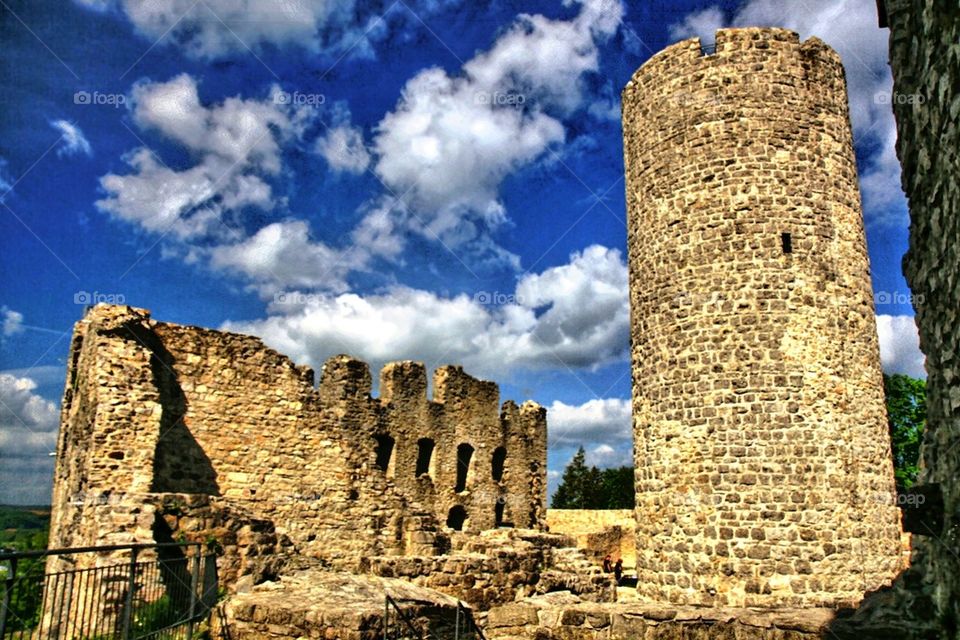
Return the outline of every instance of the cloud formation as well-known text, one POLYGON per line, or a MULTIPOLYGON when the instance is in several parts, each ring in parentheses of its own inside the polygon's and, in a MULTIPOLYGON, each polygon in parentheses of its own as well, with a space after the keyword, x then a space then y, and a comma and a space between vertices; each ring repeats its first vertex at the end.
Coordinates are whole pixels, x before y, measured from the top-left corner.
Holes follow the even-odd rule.
POLYGON ((23 319, 23 314, 19 312, 10 309, 5 306, 0 308, 0 315, 2 315, 2 336, 9 337, 21 333, 24 329, 22 325, 23 319))
POLYGON ((506 176, 542 157, 549 150, 565 142, 566 134, 562 119, 585 105, 584 77, 599 69, 598 44, 616 33, 622 19, 622 7, 616 0, 583 0, 578 16, 568 22, 523 13, 489 48, 465 63, 459 75, 452 76, 439 67, 428 68, 407 81, 395 109, 382 119, 374 132, 375 172, 396 195, 401 196, 419 213, 411 230, 429 236, 435 236, 454 246, 473 241, 506 221, 508 215, 499 199, 499 187, 506 176))
POLYGON ((57 148, 57 155, 61 157, 81 155, 92 156, 93 152, 90 144, 78 126, 65 120, 60 119, 49 122, 54 129, 60 132, 62 144, 57 148))
POLYGON ((632 442, 631 401, 628 399, 607 398, 590 400, 580 405, 570 405, 555 400, 548 409, 548 425, 549 429, 548 444, 552 446, 583 446, 587 448, 600 444, 619 444, 632 442))
POLYGON ((926 378, 925 357, 919 346, 918 330, 913 316, 880 314, 876 316, 877 327, 879 339, 881 360, 884 372, 891 374, 897 373, 904 374, 919 378, 926 378))
POLYGON ((265 99, 228 98, 219 104, 205 106, 200 103, 196 80, 186 73, 165 82, 144 82, 136 84, 131 95, 134 121, 144 130, 156 132, 193 153, 198 161, 185 170, 175 170, 164 164, 154 152, 144 146, 133 150, 124 158, 133 171, 125 175, 109 174, 101 178, 101 185, 107 196, 96 203, 100 209, 116 217, 139 225, 147 231, 171 235, 178 240, 194 240, 210 237, 221 239, 236 238, 238 231, 229 224, 229 215, 251 208, 269 211, 279 204, 267 180, 279 174, 282 166, 281 145, 300 136, 310 117, 310 109, 296 109, 277 99, 280 90, 275 86, 265 99))
POLYGON ((596 366, 626 359, 629 346, 629 316, 626 289, 627 269, 618 251, 595 245, 572 255, 569 263, 521 278, 513 293, 481 292, 471 298, 465 295, 443 297, 433 292, 397 286, 379 294, 361 296, 352 293, 330 296, 290 292, 271 305, 267 319, 225 323, 223 328, 261 336, 267 344, 297 361, 319 368, 328 357, 342 352, 357 356, 377 367, 391 360, 419 359, 432 366, 453 362, 463 364, 472 374, 503 379, 511 370, 596 366))
POLYGON ((20 377, 7 373, 0 373, 0 459, 4 460, 0 468, 0 493, 6 501, 22 504, 48 504, 50 499, 50 479, 52 475, 53 459, 48 455, 56 449, 59 414, 56 405, 34 393, 37 384, 29 377, 20 377))

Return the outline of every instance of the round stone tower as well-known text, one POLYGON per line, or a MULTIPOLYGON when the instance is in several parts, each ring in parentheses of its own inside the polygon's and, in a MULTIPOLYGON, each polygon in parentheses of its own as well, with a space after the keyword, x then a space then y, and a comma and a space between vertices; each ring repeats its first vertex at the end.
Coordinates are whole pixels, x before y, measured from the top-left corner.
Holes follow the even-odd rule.
POLYGON ((644 63, 622 92, 628 208, 636 491, 638 589, 642 597, 676 603, 746 606, 829 606, 859 601, 865 592, 889 582, 901 568, 900 525, 888 435, 872 293, 843 70, 839 56, 816 37, 801 43, 796 33, 779 29, 719 30, 714 50, 693 38, 673 45, 644 63))

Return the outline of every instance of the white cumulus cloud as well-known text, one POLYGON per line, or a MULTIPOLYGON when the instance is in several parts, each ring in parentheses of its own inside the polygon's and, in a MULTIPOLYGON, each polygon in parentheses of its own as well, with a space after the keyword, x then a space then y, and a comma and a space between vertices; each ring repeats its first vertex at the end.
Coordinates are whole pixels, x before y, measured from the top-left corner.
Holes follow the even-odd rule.
POLYGON ((72 156, 81 155, 92 156, 92 147, 80 128, 76 125, 65 120, 60 119, 49 122, 52 127, 61 133, 61 137, 62 145, 60 145, 57 151, 58 156, 72 156))
POLYGON ((879 314, 876 318, 880 349, 881 361, 884 372, 891 374, 897 373, 904 374, 919 378, 926 378, 925 357, 919 346, 918 330, 913 316, 879 314))
POLYGON ((49 504, 51 487, 53 462, 49 455, 56 447, 59 413, 56 405, 36 394, 36 383, 30 377, 20 377, 5 372, 0 374, 0 459, 4 460, 0 467, 0 503, 33 504, 49 504))
POLYGON ((629 444, 632 440, 631 401, 629 399, 606 398, 590 400, 580 405, 570 405, 555 400, 548 409, 549 445, 554 446, 570 445, 588 448, 601 444, 612 445, 621 445, 625 442, 629 444))
POLYGON ((354 254, 349 250, 341 251, 310 239, 309 225, 303 221, 296 220, 269 224, 238 243, 214 247, 211 252, 211 263, 213 267, 238 272, 268 292, 290 287, 318 288, 335 291, 343 291, 348 288, 344 279, 347 273, 365 259, 365 255, 354 254))
POLYGON ((22 325, 23 319, 23 314, 19 312, 10 309, 5 306, 0 309, 0 314, 2 314, 2 336, 7 337, 21 333, 24 329, 22 325))
POLYGON ((157 132, 192 152, 197 159, 194 165, 180 171, 166 166, 153 151, 144 147, 136 148, 125 157, 132 173, 106 175, 101 178, 101 186, 107 195, 96 203, 99 208, 119 218, 139 225, 151 232, 164 233, 168 231, 178 240, 190 240, 211 236, 228 240, 237 236, 224 222, 223 217, 250 207, 272 210, 278 203, 267 180, 281 172, 281 145, 300 136, 310 117, 308 109, 296 109, 276 98, 280 89, 274 87, 270 96, 259 100, 233 97, 211 106, 201 105, 195 79, 185 73, 164 82, 141 82, 132 91, 133 119, 144 130, 157 132))
POLYGON ((395 110, 383 118, 375 130, 373 145, 376 154, 375 171, 396 194, 404 194, 418 213, 414 230, 455 245, 472 241, 505 221, 507 215, 499 198, 499 186, 506 176, 541 157, 550 148, 564 143, 566 136, 561 118, 586 105, 582 82, 585 74, 599 69, 597 43, 614 34, 622 20, 622 7, 616 0, 591 0, 581 3, 580 13, 572 20, 552 20, 539 15, 522 15, 489 48, 464 64, 461 74, 454 76, 435 66, 419 73, 407 82, 395 110))
POLYGON ((629 320, 625 265, 618 251, 599 246, 593 246, 572 255, 569 263, 521 278, 509 303, 494 307, 490 293, 480 292, 474 296, 443 297, 433 292, 397 286, 379 294, 361 296, 349 292, 334 296, 288 293, 269 308, 270 317, 253 321, 225 323, 224 328, 260 336, 273 348, 318 369, 331 354, 348 353, 370 362, 374 369, 390 360, 415 359, 433 366, 448 363, 461 363, 474 375, 502 378, 511 370, 595 366, 625 359, 629 348, 629 320))

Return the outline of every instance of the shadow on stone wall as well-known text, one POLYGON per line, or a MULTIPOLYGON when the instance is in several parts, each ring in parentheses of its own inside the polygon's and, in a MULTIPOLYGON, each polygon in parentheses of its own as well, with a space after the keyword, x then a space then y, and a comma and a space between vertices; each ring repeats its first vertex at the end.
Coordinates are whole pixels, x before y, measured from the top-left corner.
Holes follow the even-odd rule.
POLYGON ((150 351, 150 366, 161 409, 160 427, 155 449, 151 492, 164 493, 202 494, 217 496, 221 494, 212 462, 183 421, 187 411, 187 402, 175 369, 175 359, 163 344, 159 336, 146 326, 129 323, 115 333, 125 340, 133 340, 142 348, 150 351))

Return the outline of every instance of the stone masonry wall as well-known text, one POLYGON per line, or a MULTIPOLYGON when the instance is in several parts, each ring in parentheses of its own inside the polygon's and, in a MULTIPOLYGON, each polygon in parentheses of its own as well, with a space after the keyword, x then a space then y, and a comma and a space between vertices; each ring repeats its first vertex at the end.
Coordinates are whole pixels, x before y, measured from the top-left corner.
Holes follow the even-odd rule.
POLYGON ((338 566, 357 567, 370 555, 429 554, 440 552, 450 510, 462 507, 466 519, 453 527, 475 532, 501 524, 540 528, 545 515, 545 410, 533 403, 498 405, 497 385, 473 379, 457 367, 441 367, 434 375, 435 400, 427 400, 425 368, 417 363, 394 363, 383 368, 380 399, 370 398, 371 378, 366 364, 343 355, 326 362, 319 388, 313 387, 313 372, 268 349, 255 337, 155 322, 145 310, 100 305, 90 310, 75 330, 62 411, 51 532, 51 546, 152 540, 151 522, 136 513, 149 496, 180 494, 216 497, 274 525, 279 535, 288 537, 300 552, 338 566), (418 441, 427 437, 434 443, 421 475, 417 475, 418 441), (92 508, 112 504, 110 520, 91 518, 92 508), (111 522, 120 512, 130 512, 128 527, 111 522), (473 448, 471 459, 456 455, 461 444, 473 448), (458 466, 465 470, 463 487, 456 487, 458 466))
POLYGON ((680 42, 653 56, 634 76, 623 91, 633 352, 638 588, 640 596, 680 604, 751 606, 828 606, 859 601, 864 593, 889 582, 898 571, 900 528, 886 420, 873 303, 843 71, 839 56, 815 37, 801 43, 796 33, 778 29, 718 30, 715 51, 703 51, 697 38, 680 42))
POLYGON ((603 558, 609 554, 614 560, 618 558, 623 560, 624 568, 630 570, 636 566, 636 521, 634 511, 627 509, 606 509, 600 510, 578 509, 547 509, 547 526, 550 532, 572 536, 576 541, 577 547, 583 550, 597 563, 602 563, 603 558))
POLYGON ((897 153, 902 165, 902 184, 909 200, 910 220, 909 250, 903 266, 913 294, 921 348, 927 357, 927 421, 921 453, 922 463, 921 484, 938 484, 943 497, 942 526, 931 525, 914 536, 914 566, 924 579, 919 588, 930 595, 934 602, 942 638, 960 638, 960 420, 960 184, 960 7, 955 0, 886 0, 886 7, 890 33, 890 60, 894 78, 893 106, 898 128, 897 153))

